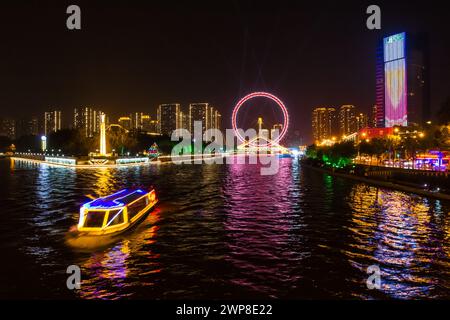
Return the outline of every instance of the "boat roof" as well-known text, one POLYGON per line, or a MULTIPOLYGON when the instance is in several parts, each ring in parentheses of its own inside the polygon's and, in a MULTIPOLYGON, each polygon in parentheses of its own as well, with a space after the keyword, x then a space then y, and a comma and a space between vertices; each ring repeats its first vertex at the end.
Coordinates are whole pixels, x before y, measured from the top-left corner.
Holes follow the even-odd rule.
POLYGON ((150 192, 140 189, 124 189, 110 195, 96 199, 83 205, 83 207, 88 209, 95 210, 99 209, 99 210, 103 209, 105 210, 123 207, 149 193, 150 192))

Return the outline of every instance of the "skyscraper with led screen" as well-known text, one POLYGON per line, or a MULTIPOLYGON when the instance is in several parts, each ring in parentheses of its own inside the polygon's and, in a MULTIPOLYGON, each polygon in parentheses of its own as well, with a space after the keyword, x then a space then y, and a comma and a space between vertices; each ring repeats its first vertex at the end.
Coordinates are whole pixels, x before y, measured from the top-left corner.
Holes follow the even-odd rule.
POLYGON ((383 39, 384 56, 385 86, 385 127, 400 126, 407 126, 407 92, 405 43, 406 33, 400 33, 383 39))
POLYGON ((382 49, 377 56, 377 105, 376 119, 377 127, 410 126, 419 126, 430 119, 430 98, 428 38, 425 34, 412 34, 404 32, 385 37, 382 42, 382 49))

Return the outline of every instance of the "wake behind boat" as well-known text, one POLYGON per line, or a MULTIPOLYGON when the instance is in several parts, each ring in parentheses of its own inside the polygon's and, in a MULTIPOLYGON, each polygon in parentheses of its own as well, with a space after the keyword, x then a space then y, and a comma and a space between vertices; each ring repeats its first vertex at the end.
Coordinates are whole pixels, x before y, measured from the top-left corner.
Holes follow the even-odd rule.
POLYGON ((81 206, 79 221, 78 225, 69 232, 67 241, 70 245, 78 247, 89 247, 95 244, 101 244, 105 242, 104 240, 113 240, 114 236, 119 235, 141 222, 155 206, 158 201, 156 195, 155 191, 152 187, 148 192, 141 189, 124 189, 108 196, 95 199, 81 206))

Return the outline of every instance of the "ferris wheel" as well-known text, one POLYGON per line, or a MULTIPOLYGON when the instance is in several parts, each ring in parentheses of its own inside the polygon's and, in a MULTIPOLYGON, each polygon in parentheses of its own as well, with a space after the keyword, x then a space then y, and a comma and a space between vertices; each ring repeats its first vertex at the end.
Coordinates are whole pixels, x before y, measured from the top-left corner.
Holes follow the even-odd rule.
POLYGON ((287 132, 289 124, 289 117, 287 109, 282 101, 277 97, 272 94, 265 92, 255 92, 247 95, 240 100, 236 105, 233 110, 232 117, 232 127, 236 136, 241 143, 246 143, 245 136, 242 136, 241 131, 237 126, 237 121, 239 113, 241 109, 246 107, 246 102, 252 99, 261 97, 269 99, 275 102, 282 112, 283 116, 283 120, 282 127, 281 131, 277 137, 273 139, 264 139, 267 141, 265 144, 261 144, 258 138, 251 140, 247 144, 253 147, 269 147, 273 145, 278 145, 280 141, 284 138, 287 132))

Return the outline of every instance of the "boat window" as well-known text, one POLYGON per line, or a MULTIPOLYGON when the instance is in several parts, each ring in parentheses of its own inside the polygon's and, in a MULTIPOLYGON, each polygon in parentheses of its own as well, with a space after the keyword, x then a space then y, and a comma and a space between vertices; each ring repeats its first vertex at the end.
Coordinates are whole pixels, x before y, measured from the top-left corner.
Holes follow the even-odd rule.
POLYGON ((84 225, 84 227, 89 228, 97 228, 102 227, 105 214, 105 212, 103 211, 90 211, 92 212, 88 212, 86 218, 84 225))
POLYGON ((128 213, 129 221, 147 206, 148 197, 145 197, 141 199, 132 204, 133 205, 128 206, 128 213))
POLYGON ((108 220, 109 226, 111 226, 123 223, 124 221, 123 210, 121 209, 119 210, 110 210, 109 213, 108 220), (112 221, 110 220, 113 219, 112 221))

